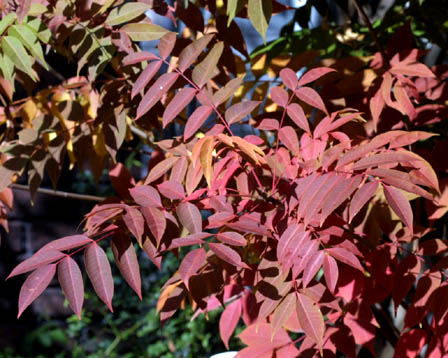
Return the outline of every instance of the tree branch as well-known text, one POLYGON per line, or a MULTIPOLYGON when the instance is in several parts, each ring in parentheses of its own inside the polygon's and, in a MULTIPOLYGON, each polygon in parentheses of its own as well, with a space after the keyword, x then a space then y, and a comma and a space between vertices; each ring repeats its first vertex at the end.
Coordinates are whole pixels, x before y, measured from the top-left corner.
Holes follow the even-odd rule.
MULTIPOLYGON (((37 192, 44 194, 70 199, 80 200, 87 201, 101 202, 107 198, 101 197, 97 196, 81 194, 72 193, 49 189, 43 188, 37 188, 37 192)), ((10 188, 15 190, 30 191, 29 186, 20 184, 10 184, 10 188)))

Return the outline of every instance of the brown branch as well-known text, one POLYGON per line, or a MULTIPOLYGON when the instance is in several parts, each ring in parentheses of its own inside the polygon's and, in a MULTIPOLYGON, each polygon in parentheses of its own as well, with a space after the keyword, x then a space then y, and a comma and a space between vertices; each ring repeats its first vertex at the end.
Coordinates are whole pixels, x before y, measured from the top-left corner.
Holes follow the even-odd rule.
MULTIPOLYGON (((43 188, 37 188, 37 192, 44 194, 70 199, 80 200, 87 201, 101 202, 107 198, 103 197, 89 195, 79 194, 55 190, 43 188)), ((20 184, 11 184, 10 187, 15 190, 30 191, 29 186, 20 184)))
POLYGON ((390 66, 391 68, 389 60, 386 54, 385 50, 380 42, 372 25, 367 15, 363 9, 359 4, 358 0, 352 0, 354 5, 356 8, 360 17, 362 18, 370 33, 376 45, 376 46, 380 53, 384 63, 389 70, 390 66))

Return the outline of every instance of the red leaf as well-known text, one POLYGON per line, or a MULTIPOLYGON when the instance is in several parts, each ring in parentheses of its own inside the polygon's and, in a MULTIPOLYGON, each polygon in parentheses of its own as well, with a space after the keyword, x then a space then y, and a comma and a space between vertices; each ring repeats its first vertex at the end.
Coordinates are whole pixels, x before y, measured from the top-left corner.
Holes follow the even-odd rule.
POLYGON ((349 223, 356 215, 364 206, 371 198, 376 192, 378 187, 378 181, 373 181, 366 183, 360 187, 354 195, 350 203, 349 212, 349 223))
POLYGON ((295 309, 297 298, 296 300, 296 295, 294 292, 287 295, 275 310, 272 319, 272 338, 280 330, 290 317, 292 315, 296 315, 296 311, 295 309))
POLYGON ((331 248, 327 249, 327 252, 332 256, 339 261, 344 263, 352 267, 361 271, 361 272, 365 272, 357 257, 351 252, 347 250, 342 248, 338 248, 334 247, 335 248, 331 248))
POLYGON ((202 217, 200 212, 198 208, 194 204, 187 202, 183 202, 177 206, 176 211, 180 221, 185 228, 192 234, 202 232, 202 217))
POLYGON ((328 255, 325 255, 323 263, 323 265, 325 280, 330 291, 334 294, 336 286, 338 280, 339 272, 336 260, 332 257, 328 255))
POLYGON ((284 108, 288 105, 288 101, 289 99, 287 91, 282 88, 283 87, 276 86, 272 88, 270 92, 272 100, 279 105, 284 108))
POLYGON ((176 41, 176 33, 172 32, 168 32, 161 38, 158 45, 158 49, 160 56, 164 59, 166 59, 171 53, 175 45, 176 41))
POLYGON ((171 170, 170 176, 170 180, 180 182, 178 183, 183 183, 188 167, 188 161, 187 157, 183 156, 175 163, 171 170))
POLYGON ((133 207, 128 206, 125 212, 122 216, 124 222, 129 230, 135 237, 141 245, 142 240, 142 236, 144 231, 144 219, 142 215, 139 210, 133 207))
POLYGON ((284 231, 279 240, 277 247, 277 258, 280 262, 284 261, 287 256, 289 251, 291 251, 292 247, 296 247, 303 239, 306 233, 303 229, 303 225, 293 224, 288 226, 288 228, 284 231))
POLYGON ((54 250, 61 251, 68 250, 82 246, 92 242, 91 239, 84 235, 72 235, 74 236, 69 236, 58 239, 50 242, 43 246, 38 252, 48 250, 54 250))
POLYGON ((144 96, 142 100, 139 104, 137 110, 137 115, 135 119, 137 120, 149 111, 162 97, 172 86, 176 81, 179 75, 175 71, 170 73, 165 73, 159 77, 149 89, 144 96))
POLYGON ((151 186, 147 185, 139 185, 129 190, 132 197, 137 204, 143 207, 150 207, 154 208, 161 207, 162 205, 160 196, 157 190, 151 186))
POLYGON ((390 72, 394 74, 401 74, 409 76, 423 77, 430 78, 434 78, 436 77, 432 71, 425 65, 421 63, 407 64, 400 63, 390 68, 390 72))
POLYGON ((205 242, 202 240, 213 235, 214 234, 204 233, 200 233, 192 234, 185 237, 177 238, 172 240, 169 249, 172 249, 187 246, 199 244, 203 244, 205 242))
POLYGON ((8 279, 15 276, 34 270, 39 267, 52 263, 60 259, 66 255, 59 251, 52 249, 48 250, 40 251, 36 252, 33 256, 22 262, 14 268, 7 278, 8 279))
POLYGON ((296 133, 294 129, 290 126, 284 126, 278 131, 279 138, 283 143, 294 155, 299 156, 300 154, 300 148, 298 138, 296 133))
POLYGON ((112 185, 114 189, 118 195, 124 198, 129 198, 129 189, 135 186, 135 181, 127 168, 121 163, 117 163, 114 167, 110 169, 109 173, 109 177, 111 181, 112 185))
POLYGON ((320 269, 322 266, 325 255, 326 256, 322 250, 316 252, 311 256, 310 256, 304 269, 303 276, 303 287, 306 287, 309 283, 314 277, 320 269))
POLYGON ((162 257, 157 255, 159 254, 159 253, 156 248, 153 244, 149 237, 145 237, 143 241, 143 249, 148 257, 156 266, 159 270, 161 269, 162 257))
POLYGON ((369 102, 369 106, 372 117, 373 122, 376 130, 377 126, 379 122, 379 118, 382 112, 385 105, 385 103, 381 93, 382 92, 378 90, 375 95, 375 96, 371 98, 369 102))
POLYGON ((156 74, 160 68, 163 63, 162 61, 154 61, 147 65, 146 67, 141 73, 135 82, 132 88, 131 96, 131 100, 133 98, 144 89, 156 74))
POLYGON ((213 94, 213 102, 215 106, 218 106, 223 103, 231 96, 237 91, 243 81, 243 77, 238 77, 233 79, 226 83, 226 85, 213 94))
POLYGON ((395 137, 390 141, 389 149, 391 149, 408 146, 409 145, 415 143, 416 141, 425 140, 432 137, 436 135, 435 133, 431 133, 420 131, 403 131, 402 134, 395 137))
POLYGON ((225 119, 229 125, 233 124, 239 121, 249 115, 261 102, 259 101, 246 101, 244 102, 236 103, 228 108, 225 113, 225 119))
POLYGON ((204 49, 206 47, 213 37, 214 36, 210 34, 206 35, 195 41, 183 49, 179 56, 178 66, 180 71, 184 72, 199 56, 204 49))
POLYGON ((76 315, 81 319, 81 312, 83 304, 84 298, 84 287, 82 275, 81 271, 77 263, 70 256, 66 256, 58 265, 58 279, 65 296, 67 299, 71 308, 76 315))
POLYGON ((122 61, 123 66, 126 66, 150 60, 159 60, 160 58, 156 55, 152 53, 143 51, 141 52, 134 52, 126 56, 122 61))
MULTIPOLYGON (((268 323, 256 323, 245 328, 243 332, 238 335, 238 336, 242 341, 245 344, 249 346, 259 346, 264 347, 271 346, 272 348, 279 347, 283 346, 291 342, 290 338, 284 329, 279 330, 272 338, 272 325, 268 323)), ((254 358, 259 356, 253 356, 254 358)))
POLYGON ((183 88, 178 91, 174 97, 167 106, 163 114, 163 128, 165 128, 191 101, 194 97, 197 91, 194 88, 189 87, 183 88))
POLYGON ((23 284, 19 296, 19 301, 18 318, 29 305, 47 288, 53 278, 56 271, 56 264, 50 264, 39 268, 35 271, 29 275, 23 284))
POLYGON ((240 256, 236 251, 225 245, 216 243, 209 243, 209 248, 220 258, 224 261, 234 266, 247 268, 247 265, 242 262, 240 256))
POLYGON ((311 106, 319 109, 326 113, 327 113, 327 110, 324 103, 321 98, 319 94, 313 89, 309 87, 301 87, 295 91, 296 96, 301 100, 311 106))
POLYGON ((146 185, 158 179, 170 170, 175 163, 179 160, 179 157, 168 157, 160 162, 152 168, 147 177, 145 180, 144 184, 146 185))
POLYGON ((98 296, 107 306, 113 313, 112 304, 112 299, 114 292, 114 288, 113 279, 109 262, 105 253, 101 247, 95 242, 85 250, 85 264, 88 276, 98 296))
POLYGON ((312 299, 305 295, 297 292, 297 303, 296 308, 299 322, 306 335, 315 342, 322 354, 323 339, 325 331, 325 325, 322 314, 318 306, 312 299))
POLYGON ((289 89, 294 90, 298 87, 298 80, 297 75, 294 71, 289 68, 285 68, 280 71, 280 76, 283 82, 289 89))
POLYGON ((305 86, 305 85, 314 81, 327 74, 331 72, 335 72, 337 71, 331 68, 322 67, 318 67, 310 70, 304 73, 301 77, 298 84, 300 86, 305 86))
POLYGON ((408 199, 404 196, 400 190, 390 186, 383 184, 384 193, 387 201, 392 209, 405 224, 407 226, 410 228, 411 232, 413 231, 413 215, 411 207, 408 199))
POLYGON ((179 274, 184 282, 188 290, 189 288, 189 281, 190 277, 196 274, 197 272, 203 265, 206 261, 206 252, 203 248, 199 248, 189 252, 187 254, 182 261, 179 267, 179 274))
POLYGON ((218 70, 217 65, 220 58, 224 49, 224 43, 219 40, 207 54, 204 60, 203 60, 197 65, 195 67, 192 73, 192 79, 195 84, 201 89, 207 82, 207 81, 216 76, 218 70))
POLYGON ((409 331, 402 333, 396 345, 394 354, 394 358, 415 358, 420 357, 420 354, 427 342, 427 332, 422 329, 413 329, 409 331))
POLYGON ((197 107, 187 120, 184 132, 184 139, 185 141, 197 132, 203 124, 213 111, 212 107, 206 106, 197 107))
POLYGON ((169 181, 165 181, 157 186, 157 187, 161 194, 170 199, 175 200, 180 200, 184 198, 185 196, 185 191, 183 186, 179 182, 173 181, 167 180, 169 181))
POLYGON ((242 308, 240 298, 228 304, 222 313, 220 318, 219 325, 220 335, 223 342, 226 348, 229 349, 228 342, 234 331, 237 325, 241 315, 242 308))
POLYGON ((156 208, 147 207, 140 209, 150 230, 156 240, 158 246, 165 232, 166 228, 166 220, 165 216, 161 210, 156 208))
POLYGON ((308 120, 302 108, 299 104, 295 103, 291 103, 287 108, 287 112, 289 116, 299 128, 311 134, 311 131, 309 125, 308 120))
POLYGON ((407 151, 401 151, 397 152, 390 152, 375 154, 361 159, 353 165, 352 170, 360 170, 381 165, 393 163, 397 165, 402 162, 417 161, 421 160, 419 156, 407 151))
POLYGON ((232 232, 228 231, 230 232, 225 232, 217 234, 217 239, 224 243, 231 245, 238 246, 246 246, 247 242, 245 238, 240 234, 236 232, 232 232))

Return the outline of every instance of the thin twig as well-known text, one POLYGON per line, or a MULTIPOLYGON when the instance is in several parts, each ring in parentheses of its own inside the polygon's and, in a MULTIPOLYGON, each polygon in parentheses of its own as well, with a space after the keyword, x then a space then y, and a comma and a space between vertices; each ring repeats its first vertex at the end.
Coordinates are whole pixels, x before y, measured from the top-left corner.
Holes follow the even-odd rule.
POLYGON ((384 63, 389 70, 390 66, 391 68, 389 60, 386 54, 385 50, 380 42, 372 25, 367 15, 363 9, 359 4, 358 0, 353 0, 353 3, 356 8, 358 12, 358 13, 363 20, 369 31, 376 45, 376 46, 380 53, 384 63))
MULTIPOLYGON (((87 201, 101 202, 106 199, 105 197, 95 196, 91 195, 79 194, 55 190, 43 188, 38 188, 36 191, 40 193, 64 198, 71 199, 87 201)), ((29 186, 20 184, 11 184, 10 186, 12 189, 26 191, 30 191, 29 186)))

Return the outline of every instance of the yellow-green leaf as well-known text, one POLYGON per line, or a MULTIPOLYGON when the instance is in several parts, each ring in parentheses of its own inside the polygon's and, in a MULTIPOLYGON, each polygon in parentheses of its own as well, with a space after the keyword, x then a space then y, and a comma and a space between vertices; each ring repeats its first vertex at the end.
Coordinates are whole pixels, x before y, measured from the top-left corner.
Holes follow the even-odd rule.
POLYGON ((266 34, 269 23, 272 13, 272 0, 248 0, 248 13, 250 21, 263 38, 263 39, 266 44, 266 34))
POLYGON ((9 36, 4 36, 1 41, 1 46, 4 54, 13 62, 16 67, 29 75, 33 80, 38 81, 32 68, 32 58, 29 56, 21 42, 15 37, 9 36))
POLYGON ((228 21, 227 26, 229 26, 233 19, 239 12, 243 7, 246 1, 242 0, 228 0, 227 5, 226 13, 228 17, 228 21))
POLYGON ((33 56, 42 62, 46 69, 48 69, 48 66, 45 60, 42 48, 36 36, 32 30, 28 27, 23 25, 13 25, 8 31, 8 35, 15 37, 20 41, 33 56))
POLYGON ((224 48, 223 42, 217 42, 214 46, 203 61, 194 68, 192 75, 193 82, 199 87, 202 87, 207 81, 216 75, 217 65, 224 48))
POLYGON ((7 28, 9 26, 14 22, 16 18, 16 14, 14 13, 10 13, 4 17, 0 22, 0 35, 4 34, 3 33, 7 28))
POLYGON ((43 22, 38 18, 34 18, 30 19, 28 17, 28 22, 24 24, 26 26, 33 31, 34 34, 38 37, 40 41, 44 43, 48 43, 50 41, 51 37, 51 32, 43 22))
POLYGON ((131 3, 126 3, 118 7, 116 7, 111 11, 106 19, 105 23, 110 26, 118 25, 129 21, 134 19, 143 14, 152 7, 142 2, 129 2, 131 3))
POLYGON ((159 39, 165 34, 169 32, 169 31, 157 25, 144 23, 132 23, 124 26, 120 29, 123 31, 134 41, 150 41, 159 39))
POLYGON ((37 16, 42 14, 48 11, 48 7, 40 3, 32 3, 29 10, 28 15, 31 16, 37 16))

